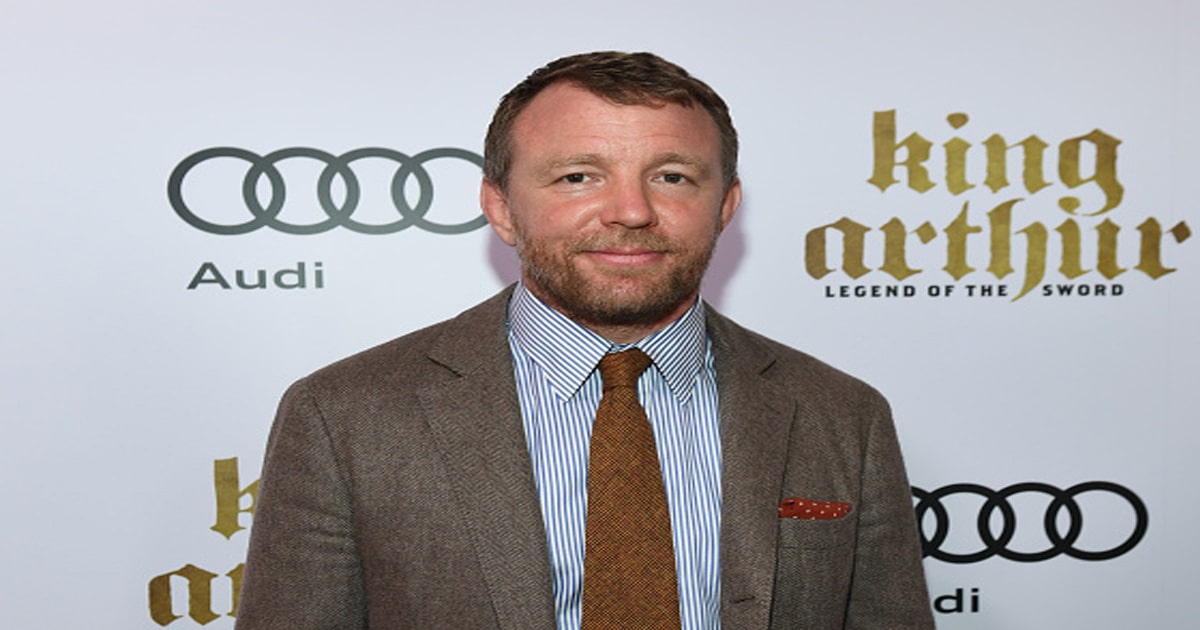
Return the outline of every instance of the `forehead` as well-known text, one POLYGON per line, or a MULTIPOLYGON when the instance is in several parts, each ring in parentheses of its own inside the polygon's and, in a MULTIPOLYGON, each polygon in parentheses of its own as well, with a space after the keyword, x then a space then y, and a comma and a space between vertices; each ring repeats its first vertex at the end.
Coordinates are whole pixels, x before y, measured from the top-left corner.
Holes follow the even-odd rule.
POLYGON ((719 160, 719 130, 707 111, 698 106, 686 107, 673 103, 655 103, 643 105, 625 105, 614 103, 583 88, 565 82, 551 85, 541 91, 515 119, 512 131, 515 159, 520 160, 522 153, 558 150, 585 150, 652 149, 676 151, 719 160))

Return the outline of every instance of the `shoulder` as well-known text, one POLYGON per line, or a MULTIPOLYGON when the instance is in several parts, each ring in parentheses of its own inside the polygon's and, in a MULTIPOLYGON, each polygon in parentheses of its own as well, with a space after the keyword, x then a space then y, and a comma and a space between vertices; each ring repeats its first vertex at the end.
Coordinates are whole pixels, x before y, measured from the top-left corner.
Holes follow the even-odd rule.
POLYGON ((403 391, 412 391, 425 385, 469 372, 489 368, 497 362, 509 361, 505 321, 507 301, 511 292, 509 288, 447 320, 423 328, 354 354, 323 367, 301 379, 294 386, 317 392, 352 391, 359 393, 384 388, 403 391))
POLYGON ((870 384, 807 353, 748 329, 710 308, 708 312, 708 323, 718 371, 749 372, 759 374, 765 380, 790 391, 803 393, 808 404, 864 406, 887 412, 887 403, 883 396, 870 384))

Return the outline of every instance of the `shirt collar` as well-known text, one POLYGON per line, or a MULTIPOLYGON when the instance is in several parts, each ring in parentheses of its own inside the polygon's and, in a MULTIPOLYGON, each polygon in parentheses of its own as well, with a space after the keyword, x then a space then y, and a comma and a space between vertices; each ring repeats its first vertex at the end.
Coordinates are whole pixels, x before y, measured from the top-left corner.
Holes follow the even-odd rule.
POLYGON ((508 323, 512 340, 546 376, 552 388, 564 399, 570 398, 590 376, 605 353, 637 346, 650 357, 655 367, 662 375, 673 395, 683 403, 691 397, 695 379, 704 366, 708 350, 703 303, 699 300, 684 314, 666 327, 632 344, 614 344, 547 305, 519 282, 510 301, 508 312, 508 323))

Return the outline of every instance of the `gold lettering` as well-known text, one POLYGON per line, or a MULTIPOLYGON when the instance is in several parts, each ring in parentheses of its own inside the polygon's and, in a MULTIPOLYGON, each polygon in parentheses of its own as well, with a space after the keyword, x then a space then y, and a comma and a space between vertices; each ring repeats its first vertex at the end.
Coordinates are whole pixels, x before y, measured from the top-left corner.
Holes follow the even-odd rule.
POLYGON ((842 270, 852 278, 858 278, 872 270, 864 265, 865 235, 870 228, 844 217, 836 222, 810 230, 806 236, 806 246, 805 259, 807 271, 812 278, 819 279, 835 270, 827 266, 827 247, 826 235, 830 228, 840 230, 843 235, 842 270))
POLYGON ((239 606, 241 585, 242 585, 245 564, 240 562, 236 567, 225 575, 230 578, 231 582, 232 596, 232 605, 228 616, 232 617, 236 617, 239 606))
POLYGON ((243 513, 253 515, 258 491, 258 479, 241 489, 240 486, 237 457, 214 461, 214 485, 216 509, 216 519, 212 529, 229 539, 237 532, 247 528, 240 524, 239 517, 243 513), (249 501, 246 507, 242 507, 242 498, 249 496, 249 501))
MULTIPOLYGON (((1154 280, 1177 270, 1163 266, 1161 259, 1161 247, 1163 234, 1160 224, 1153 218, 1149 218, 1137 227, 1141 235, 1141 244, 1138 264, 1135 268, 1147 274, 1154 280)), ((1191 237, 1191 231, 1185 222, 1179 222, 1170 231, 1176 242, 1181 243, 1191 237)))
POLYGON ((1023 179, 1026 190, 1032 194, 1051 185, 1045 180, 1043 165, 1045 149, 1049 146, 1034 134, 1014 146, 1007 145, 1003 137, 998 134, 994 134, 982 142, 987 152, 987 174, 984 183, 993 193, 1008 186, 1010 182, 1007 178, 1007 151, 1015 146, 1023 147, 1023 179))
MULTIPOLYGON (((1022 199, 1013 199, 998 205, 988 213, 990 228, 991 259, 987 270, 1001 280, 1014 271, 1011 262, 1012 236, 1012 208, 1022 199)), ((1037 221, 1016 232, 1026 236, 1025 280, 1020 292, 1014 297, 1014 301, 1025 295, 1039 284, 1044 276, 1048 236, 1045 226, 1037 221)))
MULTIPOLYGON (((906 258, 906 249, 907 233, 906 228, 899 218, 892 218, 880 228, 884 235, 884 262, 879 269, 890 275, 900 281, 922 271, 918 269, 913 269, 908 266, 906 258)), ((936 237, 936 230, 930 223, 926 222, 913 232, 923 243, 927 243, 936 237)))
POLYGON ((1044 276, 1046 261, 1047 230, 1041 223, 1035 222, 1017 232, 1025 235, 1027 240, 1027 248, 1025 282, 1020 292, 1014 297, 1012 301, 1019 299, 1027 294, 1038 286, 1044 276))
POLYGON ((171 595, 171 577, 176 576, 186 579, 188 584, 188 616, 201 625, 207 624, 220 617, 212 611, 211 581, 218 576, 188 563, 180 569, 154 577, 149 581, 149 606, 151 619, 161 626, 166 626, 183 616, 174 614, 171 595))
POLYGON ((989 212, 991 257, 987 271, 991 272, 997 279, 1002 279, 1014 271, 1011 265, 1011 222, 1012 207, 1021 199, 1014 199, 1009 201, 1002 203, 989 212))
MULTIPOLYGON (((966 175, 966 153, 972 145, 968 142, 956 136, 944 143, 946 162, 946 182, 947 188, 951 193, 957 195, 976 186, 968 182, 966 175)), ((947 116, 947 120, 952 127, 956 129, 960 128, 970 120, 966 113, 953 113, 947 116)))
POLYGON ((961 212, 944 230, 948 240, 947 251, 947 263, 943 269, 951 275, 956 281, 976 270, 967 263, 967 235, 982 232, 982 227, 970 225, 967 221, 967 213, 970 202, 964 202, 961 212))
POLYGON ((1126 269, 1119 266, 1117 262, 1118 244, 1117 238, 1121 228, 1106 218, 1096 228, 1098 236, 1097 269, 1101 275, 1110 280, 1124 273, 1126 269))
POLYGON ((1122 142, 1098 129, 1085 135, 1065 140, 1059 146, 1059 178, 1069 188, 1076 188, 1084 184, 1094 182, 1105 195, 1105 205, 1094 212, 1079 212, 1081 202, 1076 196, 1064 196, 1059 199, 1059 207, 1072 215, 1094 216, 1102 214, 1118 206, 1122 201, 1124 189, 1117 179, 1116 171, 1117 161, 1117 146, 1122 142), (1081 145, 1086 140, 1094 146, 1094 164, 1092 175, 1085 178, 1080 172, 1080 161, 1081 145))
POLYGON ((1072 279, 1083 275, 1089 271, 1082 268, 1082 237, 1080 228, 1074 219, 1067 219, 1055 229, 1061 235, 1062 249, 1062 260, 1059 270, 1066 278, 1072 279))
POLYGON ((914 132, 900 142, 896 142, 897 133, 896 129, 895 110, 874 112, 873 123, 874 161, 873 175, 867 181, 883 191, 899 181, 893 174, 897 165, 903 166, 907 169, 908 185, 912 189, 922 193, 934 187, 924 163, 929 157, 932 145, 929 141, 914 132), (896 153, 902 147, 906 150, 906 158, 901 162, 897 162, 896 153))

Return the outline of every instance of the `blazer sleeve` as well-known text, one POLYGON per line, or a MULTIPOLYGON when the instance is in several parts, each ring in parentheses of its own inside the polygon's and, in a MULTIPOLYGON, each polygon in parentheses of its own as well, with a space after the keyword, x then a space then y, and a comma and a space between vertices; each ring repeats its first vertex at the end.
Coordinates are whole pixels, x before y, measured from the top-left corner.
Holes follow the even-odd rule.
POLYGON ((897 630, 932 630, 934 626, 921 559, 919 541, 911 494, 889 406, 880 395, 872 401, 873 411, 869 414, 861 475, 861 511, 859 515, 853 580, 848 603, 845 627, 849 630, 864 630, 886 628, 897 630))
POLYGON ((267 444, 235 625, 238 630, 305 630, 328 629, 349 630, 366 627, 362 564, 355 546, 349 484, 336 459, 331 437, 320 410, 302 380, 291 387, 283 397, 267 444))

